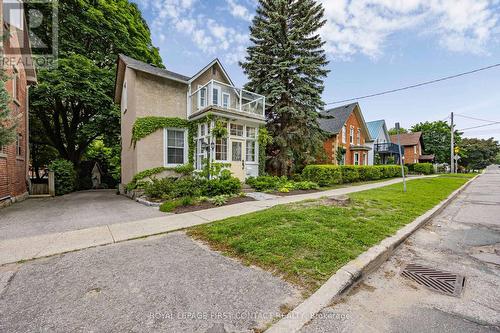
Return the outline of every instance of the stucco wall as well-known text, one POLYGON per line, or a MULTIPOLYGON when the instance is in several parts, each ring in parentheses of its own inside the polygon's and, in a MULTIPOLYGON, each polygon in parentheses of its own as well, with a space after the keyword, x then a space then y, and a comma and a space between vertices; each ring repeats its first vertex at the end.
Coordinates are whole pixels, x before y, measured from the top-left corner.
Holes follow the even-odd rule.
POLYGON ((121 105, 121 138, 122 142, 121 161, 121 175, 123 184, 129 183, 137 170, 136 159, 136 151, 131 143, 133 122, 134 123, 136 115, 136 110, 135 105, 136 101, 134 92, 136 75, 135 71, 126 68, 125 75, 125 81, 127 85, 127 108, 125 112, 125 105, 121 105))

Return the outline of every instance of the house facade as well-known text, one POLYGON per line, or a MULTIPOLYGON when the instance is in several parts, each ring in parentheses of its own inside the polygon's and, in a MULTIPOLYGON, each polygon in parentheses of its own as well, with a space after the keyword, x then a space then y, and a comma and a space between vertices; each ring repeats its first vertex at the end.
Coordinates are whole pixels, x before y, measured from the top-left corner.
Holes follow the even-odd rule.
POLYGON ((257 176, 259 168, 258 139, 259 127, 265 124, 265 97, 236 87, 218 59, 215 59, 193 76, 182 75, 141 62, 121 54, 118 60, 115 93, 115 101, 120 104, 121 118, 122 156, 121 155, 122 185, 131 181, 134 175, 142 171, 158 167, 174 167, 190 163, 200 171, 208 159, 212 162, 223 163, 231 170, 234 176, 242 180, 250 176, 257 176), (148 118, 153 122, 161 122, 165 124, 138 140, 133 135, 134 126, 148 118), (224 127, 227 135, 215 135, 224 127))
POLYGON ((330 136, 324 141, 323 145, 326 155, 326 163, 346 165, 369 165, 369 152, 371 148, 369 145, 372 141, 365 121, 358 103, 353 103, 322 112, 319 119, 320 128, 330 136))
POLYGON ((372 148, 368 153, 368 159, 370 165, 378 164, 382 164, 399 163, 399 146, 391 142, 391 139, 386 125, 385 120, 377 120, 375 121, 367 122, 367 126, 371 137, 374 142, 367 143, 368 146, 372 148))
POLYGON ((28 32, 21 3, 20 10, 12 11, 11 7, 7 8, 5 2, 0 0, 0 36, 6 36, 1 43, 2 69, 6 78, 5 87, 11 98, 9 105, 13 116, 17 119, 16 136, 16 141, 8 145, 0 147, 0 206, 4 206, 27 197, 29 188, 29 131, 28 102, 29 86, 36 83, 36 73, 32 66, 25 66, 25 61, 31 61, 31 55, 28 32))
MULTIPOLYGON (((435 156, 429 155, 423 155, 423 151, 424 147, 423 143, 422 134, 421 132, 412 132, 406 133, 399 134, 399 141, 400 145, 404 148, 404 164, 411 164, 423 162, 432 162, 435 156)), ((398 143, 398 135, 391 135, 391 142, 397 145, 398 143)))

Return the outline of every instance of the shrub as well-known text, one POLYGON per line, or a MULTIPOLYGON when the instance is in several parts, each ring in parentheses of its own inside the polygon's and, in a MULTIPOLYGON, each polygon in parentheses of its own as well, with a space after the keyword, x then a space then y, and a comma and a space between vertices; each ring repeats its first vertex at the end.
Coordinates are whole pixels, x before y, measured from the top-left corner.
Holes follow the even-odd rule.
POLYGON ((284 176, 280 177, 274 176, 260 176, 258 177, 249 177, 246 181, 247 184, 253 188, 258 191, 275 191, 281 188, 290 187, 292 183, 284 176))
POLYGON ((229 197, 229 195, 217 195, 219 196, 215 196, 209 199, 209 202, 215 205, 216 206, 222 206, 226 204, 229 197))
POLYGON ((310 181, 301 181, 299 182, 295 182, 294 185, 294 189, 297 190, 306 190, 319 189, 319 185, 317 183, 310 181))
POLYGON ((347 166, 346 165, 339 167, 341 168, 342 180, 345 183, 349 183, 356 182, 360 180, 360 176, 358 170, 361 167, 357 166, 347 166))
POLYGON ((415 173, 427 175, 435 173, 434 172, 434 168, 432 164, 430 163, 417 163, 413 165, 413 170, 415 173))
POLYGON ((177 207, 181 206, 182 204, 181 200, 177 199, 178 200, 173 200, 167 201, 161 204, 159 208, 161 212, 170 212, 174 211, 177 207))
POLYGON ((53 171, 54 175, 55 187, 56 195, 63 195, 74 191, 76 182, 76 174, 73 163, 67 160, 63 159, 58 159, 49 164, 49 170, 53 171))
POLYGON ((382 171, 379 167, 371 166, 360 166, 358 170, 359 175, 359 179, 362 181, 375 180, 381 179, 382 177, 382 171))
POLYGON ((145 193, 148 197, 153 198, 172 199, 184 197, 196 197, 202 195, 206 180, 194 178, 195 177, 187 177, 178 179, 172 178, 152 179, 151 182, 145 183, 144 186, 145 193))
POLYGON ((211 179, 206 182, 204 187, 202 191, 202 195, 213 197, 215 196, 240 193, 241 189, 241 183, 238 178, 232 177, 226 179, 218 178, 220 179, 211 179))
POLYGON ((311 181, 316 183, 320 186, 326 186, 331 185, 338 184, 342 183, 342 175, 340 167, 335 165, 309 165, 304 168, 302 174, 302 178, 305 180, 311 181))
MULTIPOLYGON (((398 177, 401 175, 401 167, 397 165, 356 166, 347 166, 325 165, 307 165, 302 174, 302 178, 316 183, 320 186, 325 186, 343 183, 349 183, 359 181, 377 180, 380 179, 398 177)), ((407 167, 405 167, 405 173, 409 173, 407 167)))
POLYGON ((131 181, 126 186, 126 190, 130 191, 140 187, 145 187, 148 182, 140 182, 146 178, 150 178, 153 176, 168 170, 173 171, 179 174, 187 176, 192 174, 194 167, 188 163, 186 164, 171 168, 163 167, 158 167, 150 169, 144 170, 136 174, 131 181))

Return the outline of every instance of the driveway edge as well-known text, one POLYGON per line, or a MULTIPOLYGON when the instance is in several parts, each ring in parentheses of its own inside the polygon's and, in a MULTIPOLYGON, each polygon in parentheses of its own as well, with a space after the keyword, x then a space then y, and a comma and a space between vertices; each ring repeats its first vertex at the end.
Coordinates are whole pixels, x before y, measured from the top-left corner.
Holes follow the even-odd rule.
POLYGON ((416 231, 426 224, 430 220, 444 209, 475 180, 482 174, 475 176, 449 195, 446 199, 396 232, 394 236, 388 237, 378 244, 372 247, 342 267, 333 275, 314 293, 300 304, 293 310, 265 331, 267 333, 282 333, 297 332, 324 308, 330 304, 335 299, 340 296, 346 291, 358 283, 371 272, 380 266, 390 257, 397 247, 416 231))

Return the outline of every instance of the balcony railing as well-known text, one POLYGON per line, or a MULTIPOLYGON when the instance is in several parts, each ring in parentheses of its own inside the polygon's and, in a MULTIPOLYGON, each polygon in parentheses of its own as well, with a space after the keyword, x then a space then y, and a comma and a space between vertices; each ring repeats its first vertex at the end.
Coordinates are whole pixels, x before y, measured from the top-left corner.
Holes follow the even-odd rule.
POLYGON ((391 143, 379 143, 374 145, 374 149, 375 153, 388 153, 399 154, 399 147, 397 144, 391 143))
POLYGON ((240 114, 264 119, 265 111, 265 97, 261 95, 228 85, 218 81, 212 80, 197 89, 189 96, 188 115, 193 115, 209 108, 216 108, 240 114))

